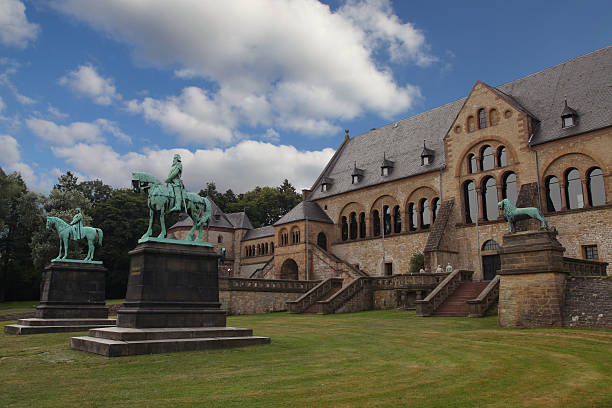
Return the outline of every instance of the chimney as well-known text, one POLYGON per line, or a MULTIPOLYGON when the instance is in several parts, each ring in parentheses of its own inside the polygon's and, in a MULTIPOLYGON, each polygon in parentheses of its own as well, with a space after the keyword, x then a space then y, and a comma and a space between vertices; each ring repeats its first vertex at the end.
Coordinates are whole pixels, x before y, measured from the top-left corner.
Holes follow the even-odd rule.
POLYGON ((306 200, 307 196, 311 193, 311 190, 309 189, 302 189, 302 199, 305 200, 306 200))

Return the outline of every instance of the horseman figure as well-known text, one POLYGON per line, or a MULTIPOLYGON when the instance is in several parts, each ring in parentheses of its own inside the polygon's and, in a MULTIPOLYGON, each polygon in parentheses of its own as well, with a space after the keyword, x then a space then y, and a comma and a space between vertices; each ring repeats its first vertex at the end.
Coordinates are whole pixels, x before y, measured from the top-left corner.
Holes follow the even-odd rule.
POLYGON ((73 240, 79 240, 84 237, 83 236, 83 224, 82 219, 83 217, 80 208, 76 207, 78 208, 75 209, 76 213, 70 223, 72 229, 71 231, 73 240))
POLYGON ((179 154, 175 154, 173 159, 173 163, 167 178, 165 181, 170 189, 169 189, 174 195, 175 202, 173 208, 169 210, 169 212, 180 211, 183 206, 184 208, 184 185, 181 178, 182 172, 182 167, 181 158, 179 154))

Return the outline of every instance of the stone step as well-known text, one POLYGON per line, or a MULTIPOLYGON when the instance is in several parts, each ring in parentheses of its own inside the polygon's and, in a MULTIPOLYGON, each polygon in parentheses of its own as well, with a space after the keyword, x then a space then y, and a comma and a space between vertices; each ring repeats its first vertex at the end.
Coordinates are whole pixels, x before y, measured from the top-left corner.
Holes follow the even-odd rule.
POLYGON ((215 349, 239 347, 268 344, 270 343, 270 338, 266 337, 252 336, 228 337, 167 339, 134 341, 127 342, 108 339, 85 336, 71 338, 71 348, 91 353, 98 354, 109 357, 176 352, 215 349))
POLYGON ((108 326, 112 326, 116 324, 116 319, 90 318, 76 318, 72 319, 62 318, 64 319, 56 318, 51 319, 41 318, 29 318, 25 319, 19 319, 17 324, 25 326, 91 326, 95 327, 108 326))
POLYGON ((90 330, 88 336, 91 337, 119 341, 145 341, 164 340, 186 338, 246 337, 252 336, 252 329, 228 327, 212 327, 178 328, 149 328, 145 329, 114 327, 108 328, 98 328, 90 330))
POLYGON ((7 325, 4 330, 5 334, 21 335, 42 334, 52 333, 67 332, 76 332, 87 331, 94 328, 98 328, 103 325, 98 325, 90 326, 92 325, 77 326, 73 325, 69 326, 28 326, 16 324, 14 325, 7 325))

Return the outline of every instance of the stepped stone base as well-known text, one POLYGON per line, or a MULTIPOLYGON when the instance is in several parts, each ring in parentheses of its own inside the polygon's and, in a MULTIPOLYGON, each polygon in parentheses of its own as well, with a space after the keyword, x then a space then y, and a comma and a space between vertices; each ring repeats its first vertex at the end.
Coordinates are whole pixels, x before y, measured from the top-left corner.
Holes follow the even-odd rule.
POLYGON ((190 351, 239 347, 258 345, 271 343, 269 337, 252 336, 252 329, 221 327, 164 328, 149 328, 145 329, 118 327, 91 329, 88 336, 71 338, 71 348, 78 350, 110 357, 190 351))
POLYGON ((111 327, 115 325, 116 319, 96 318, 55 319, 32 318, 27 319, 19 319, 17 324, 9 325, 5 326, 4 332, 7 334, 21 335, 38 334, 62 332, 73 332, 86 331, 93 328, 111 327))

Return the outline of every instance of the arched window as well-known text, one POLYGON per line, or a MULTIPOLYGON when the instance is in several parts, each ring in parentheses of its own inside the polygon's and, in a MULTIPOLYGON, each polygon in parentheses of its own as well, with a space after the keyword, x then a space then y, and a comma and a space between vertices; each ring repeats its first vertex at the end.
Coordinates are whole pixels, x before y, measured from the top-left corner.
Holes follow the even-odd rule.
POLYGON ((401 221, 401 214, 400 207, 395 205, 394 210, 394 215, 393 213, 394 220, 393 225, 394 223, 394 232, 397 233, 401 233, 401 226, 402 228, 401 221))
POLYGON ((248 251, 248 247, 245 247, 245 257, 248 257, 249 256, 248 251))
POLYGON ((555 176, 551 176, 546 179, 545 185, 546 189, 547 207, 548 211, 551 212, 560 211, 562 205, 560 185, 558 180, 555 176))
POLYGON ((502 167, 507 166, 507 154, 506 149, 504 146, 500 146, 497 151, 497 157, 498 167, 502 167))
POLYGON ((366 236, 366 225, 365 214, 366 213, 362 212, 359 217, 359 234, 360 238, 365 238, 366 236))
POLYGON ((572 168, 566 172, 566 196, 568 208, 571 209, 584 208, 584 200, 579 170, 572 168))
POLYGON ((503 185, 502 192, 503 198, 506 198, 512 202, 512 204, 516 205, 516 201, 518 196, 517 193, 517 182, 515 173, 511 172, 505 175, 503 179, 503 185))
POLYGON ((468 132, 472 132, 475 131, 475 121, 473 116, 469 116, 467 120, 467 126, 468 132))
POLYGON ((222 243, 223 241, 223 237, 222 235, 218 235, 217 240, 218 243, 222 243))
POLYGON ((488 240, 483 244, 482 249, 484 251, 499 251, 500 248, 499 247, 498 243, 494 240, 488 240))
POLYGON ((257 244, 257 254, 258 256, 261 255, 262 251, 261 250, 261 245, 259 244, 257 244))
POLYGON ((469 173, 476 173, 477 171, 477 162, 476 158, 474 154, 470 154, 469 156, 468 154, 468 161, 467 166, 468 164, 468 169, 469 173))
POLYGON ((378 210, 374 210, 372 215, 373 221, 373 235, 378 237, 381 233, 381 223, 380 219, 379 212, 378 210))
POLYGON ((274 254, 274 244, 272 241, 270 244, 270 250, 271 254, 274 254))
POLYGON ((475 187, 475 183, 473 181, 469 181, 464 184, 465 215, 466 219, 466 223, 471 223, 475 222, 478 216, 477 201, 477 196, 475 187))
POLYGON ((421 228, 424 229, 428 229, 431 223, 431 214, 430 210, 429 201, 425 198, 420 201, 420 212, 421 228))
POLYGON ((481 170, 484 171, 490 170, 494 168, 495 166, 495 159, 493 150, 490 146, 486 145, 481 149, 481 170))
POLYGON ((498 199, 496 182, 493 177, 489 177, 484 180, 482 193, 483 195, 483 200, 484 218, 491 221, 498 219, 499 212, 497 204, 499 200, 498 199))
POLYGON ((350 221, 350 239, 353 240, 357 238, 357 226, 356 213, 352 212, 349 219, 350 221))
POLYGON ((342 241, 346 241, 348 238, 348 226, 347 219, 344 215, 341 220, 341 237, 342 241))
POLYGON ((490 122, 491 126, 495 126, 496 125, 499 123, 499 114, 497 110, 495 109, 491 109, 489 113, 490 118, 490 122))
POLYGON ((408 208, 408 212, 409 230, 414 232, 417 228, 417 216, 414 203, 409 203, 408 208))
POLYGON ((269 248, 268 243, 265 243, 265 254, 267 255, 269 252, 269 248))
POLYGON ((483 129, 487 127, 486 112, 486 110, 485 109, 481 109, 478 111, 479 129, 483 129))
POLYGON ((602 169, 598 168, 592 168, 587 174, 587 185, 589 202, 591 206, 596 206, 603 205, 606 203, 604 182, 602 169))
POLYGON ((385 205, 383 208, 384 218, 384 232, 385 236, 390 234, 392 230, 391 224, 391 212, 390 207, 385 205))
POLYGON ((440 202, 439 198, 434 198, 432 201, 433 214, 432 221, 433 223, 436 220, 440 206, 441 205, 440 202))

